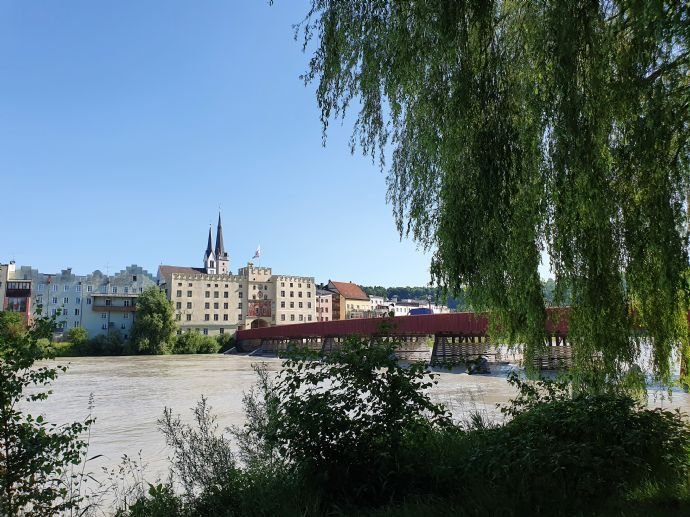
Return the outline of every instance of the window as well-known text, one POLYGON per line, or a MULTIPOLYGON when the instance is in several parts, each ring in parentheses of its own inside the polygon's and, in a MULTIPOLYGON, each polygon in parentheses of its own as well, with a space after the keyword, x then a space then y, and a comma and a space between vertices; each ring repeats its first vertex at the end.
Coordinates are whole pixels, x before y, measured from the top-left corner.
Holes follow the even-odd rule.
POLYGON ((311 298, 311 293, 309 290, 307 293, 307 298, 311 298))
POLYGON ((182 334, 181 328, 180 330, 179 328, 176 332, 178 336, 182 334))
POLYGON ((229 297, 229 293, 230 292, 226 291, 225 290, 224 295, 223 297, 227 299, 229 297))
POLYGON ((79 308, 75 308, 74 311, 74 315, 77 316, 80 314, 80 310, 79 308))
POLYGON ((285 308, 285 301, 281 301, 280 304, 281 308, 285 308))
POLYGON ((187 309, 192 309, 192 302, 187 302, 187 309))
POLYGON ((87 305, 91 305, 92 301, 92 298, 90 297, 88 298, 87 299, 87 305))
POLYGON ((284 287, 285 286, 285 282, 281 282, 281 287, 284 287))
POLYGON ((181 310, 182 306, 181 302, 176 302, 176 308, 177 310, 181 310))
POLYGON ((117 287, 112 287, 112 293, 116 293, 118 292, 117 287))
MULTIPOLYGON (((38 287, 38 292, 43 292, 43 286, 44 288, 43 284, 39 284, 38 287)), ((1 281, 0 283, 1 285, 1 281)))
POLYGON ((214 309, 219 309, 219 304, 218 302, 214 302, 214 309))
POLYGON ((180 321, 181 319, 181 313, 180 315, 179 313, 175 315, 175 317, 176 321, 180 321))
POLYGON ((56 310, 54 307, 52 310, 51 308, 51 316, 55 316, 57 311, 56 310))
POLYGON ((242 309, 242 302, 239 302, 238 305, 238 309, 242 309))
POLYGON ((309 288, 311 287, 311 284, 309 283, 308 282, 306 287, 309 288))
POLYGON ((216 288, 220 285, 216 283, 215 285, 214 283, 214 287, 216 287, 216 288))
POLYGON ((132 281, 135 282, 137 281, 137 275, 133 275, 132 277, 132 281))
POLYGON ((58 286, 57 284, 53 284, 52 289, 53 292, 56 292, 58 290, 58 286))
POLYGON ((300 283, 298 283, 298 288, 301 288, 302 286, 302 284, 300 283))
POLYGON ((289 287, 293 288, 291 287, 293 287, 293 283, 291 282, 290 281, 289 287))
POLYGON ((55 304, 59 303, 58 302, 58 298, 57 297, 53 297, 52 299, 52 303, 55 304))
POLYGON ((91 285, 87 285, 87 292, 92 292, 92 287, 91 285))
POLYGON ((77 285, 75 288, 76 292, 79 292, 77 293, 81 292, 81 285, 77 285))
POLYGON ((76 297, 75 302, 75 304, 81 304, 81 299, 80 297, 76 297))
POLYGON ((312 308, 312 306, 311 302, 307 302, 307 308, 310 308, 308 309, 312 308))
POLYGON ((304 318, 302 314, 300 314, 299 317, 299 321, 303 321, 304 318))
POLYGON ((64 285, 64 292, 68 292, 69 290, 69 285, 64 285))
POLYGON ((238 296, 241 300, 243 297, 243 293, 241 290, 238 295, 238 296))
POLYGON ((294 291, 290 291, 290 297, 294 297, 294 291))
POLYGON ((228 321, 228 314, 224 314, 223 316, 223 320, 226 321, 228 321))
POLYGON ((176 296, 178 297, 182 297, 182 290, 177 290, 176 292, 176 296))
POLYGON ((203 330, 203 334, 206 335, 208 335, 208 328, 204 328, 203 330))
POLYGON ((285 314, 281 314, 281 321, 285 321, 285 314))
POLYGON ((216 298, 219 298, 219 293, 218 291, 214 291, 214 296, 212 297, 216 298))
POLYGON ((303 302, 299 302, 298 305, 298 306, 300 309, 303 308, 303 302))
POLYGON ((106 319, 107 318, 107 314, 106 313, 102 313, 101 316, 102 319, 106 319))
POLYGON ((210 282, 209 284, 208 282, 207 287, 209 287, 210 289, 211 285, 210 282))
POLYGON ((327 306, 325 309, 326 314, 327 313, 329 312, 329 308, 327 306))
POLYGON ((217 314, 212 315, 214 316, 214 321, 218 321, 219 319, 219 315, 217 314))
POLYGON ((110 299, 106 299, 105 301, 105 305, 107 306, 111 306, 112 304, 112 300, 110 299))
POLYGON ((268 287, 269 286, 265 285, 263 287, 264 291, 266 291, 268 287))
POLYGON ((73 326, 74 328, 79 327, 79 323, 78 321, 74 321, 73 324, 73 326))
POLYGON ((192 291, 188 290, 187 293, 187 297, 192 297, 192 291))
POLYGON ((188 287, 192 287, 194 285, 192 283, 188 283, 188 287))
POLYGON ((283 297, 285 297, 285 292, 284 290, 280 292, 280 296, 283 297))
POLYGON ((103 323, 101 328, 105 330, 107 330, 108 327, 106 323, 103 323))
POLYGON ((290 304, 290 308, 294 308, 294 302, 291 301, 290 304))
POLYGON ((182 285, 181 281, 180 283, 179 281, 177 285, 179 286, 177 287, 179 287, 183 286, 182 285))
POLYGON ((209 314, 205 314, 204 316, 204 320, 207 321, 211 320, 210 319, 210 315, 209 314))
POLYGON ((205 302, 205 306, 204 308, 208 310, 209 308, 210 310, 210 304, 209 302, 205 302))
POLYGON ((252 288, 252 290, 256 290, 256 285, 253 285, 252 288))
POLYGON ((226 301, 223 305, 223 309, 227 310, 229 307, 229 305, 226 301))
POLYGON ((295 316, 296 315, 292 314, 290 316, 291 321, 295 321, 295 316))
POLYGON ((312 316, 311 314, 307 316, 308 321, 312 321, 312 316))
POLYGON ((220 328, 219 330, 219 334, 222 335, 224 334, 224 328, 220 328))
POLYGON ((189 321, 193 320, 192 319, 192 315, 191 314, 187 314, 186 316, 186 320, 189 321))
POLYGON ((205 298, 210 298, 210 291, 205 291, 205 298))
POLYGON ((69 302, 69 298, 68 297, 64 297, 63 299, 63 303, 66 304, 70 303, 69 302))

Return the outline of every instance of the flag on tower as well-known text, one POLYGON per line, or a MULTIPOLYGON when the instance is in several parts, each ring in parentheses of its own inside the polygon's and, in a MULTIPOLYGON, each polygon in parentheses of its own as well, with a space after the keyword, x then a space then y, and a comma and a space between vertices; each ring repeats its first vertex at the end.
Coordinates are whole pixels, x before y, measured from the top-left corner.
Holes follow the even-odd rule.
POLYGON ((251 258, 254 259, 260 258, 261 254, 261 252, 260 245, 258 245, 255 252, 254 256, 251 258))

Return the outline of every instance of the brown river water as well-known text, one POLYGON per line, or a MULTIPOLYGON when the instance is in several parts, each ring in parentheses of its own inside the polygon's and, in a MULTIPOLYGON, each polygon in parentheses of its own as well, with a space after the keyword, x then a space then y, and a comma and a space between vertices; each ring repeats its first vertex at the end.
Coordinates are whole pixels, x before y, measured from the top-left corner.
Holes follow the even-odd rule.
MULTIPOLYGON (((124 453, 135 457, 141 452, 141 458, 146 467, 145 476, 150 482, 166 476, 169 452, 157 427, 157 420, 161 417, 164 407, 170 407, 185 420, 191 420, 191 410, 202 395, 207 398, 222 427, 243 424, 242 396, 257 380, 251 364, 264 362, 273 371, 280 367, 280 359, 239 356, 207 355, 179 355, 174 356, 94 357, 58 359, 57 364, 69 364, 69 369, 52 385, 53 393, 47 401, 30 405, 29 412, 35 415, 42 414, 52 423, 63 423, 85 419, 89 414, 89 398, 93 395, 92 415, 97 419, 91 430, 89 456, 103 455, 87 467, 98 477, 103 467, 114 468, 119 464, 124 453)), ((493 373, 488 375, 476 375, 438 370, 438 383, 431 391, 433 399, 447 404, 457 419, 465 419, 472 411, 479 411, 489 418, 501 420, 502 416, 495 406, 499 403, 507 403, 514 393, 504 376, 511 367, 492 365, 493 373)), ((676 390, 670 401, 665 392, 650 390, 650 406, 679 409, 690 414, 690 395, 676 390)))

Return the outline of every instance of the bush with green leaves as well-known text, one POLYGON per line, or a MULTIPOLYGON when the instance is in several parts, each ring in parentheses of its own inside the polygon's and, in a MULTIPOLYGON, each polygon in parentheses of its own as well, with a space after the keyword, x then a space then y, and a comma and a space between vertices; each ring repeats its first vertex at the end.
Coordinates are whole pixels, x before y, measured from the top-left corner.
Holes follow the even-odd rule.
POLYGON ((276 382, 277 410, 274 414, 278 420, 272 439, 278 444, 283 455, 305 472, 306 476, 329 497, 350 500, 377 502, 399 495, 394 480, 397 474, 400 454, 406 436, 422 429, 439 429, 451 425, 450 416, 443 407, 431 401, 428 390, 433 384, 433 375, 422 364, 400 365, 394 355, 396 343, 378 338, 372 340, 353 337, 347 340, 340 349, 328 355, 310 356, 295 350, 284 362, 276 382))
POLYGON ((171 346, 171 352, 174 354, 195 354, 214 353, 218 352, 220 345, 216 339, 210 336, 204 335, 196 331, 188 331, 176 337, 171 346))
POLYGON ((18 329, 11 318, 1 317, 0 322, 0 515, 18 515, 28 513, 32 515, 53 515, 76 508, 80 502, 80 496, 73 491, 74 480, 67 475, 69 468, 80 463, 87 445, 80 437, 91 425, 92 419, 60 426, 48 423, 40 416, 35 416, 23 410, 33 402, 47 399, 50 392, 45 390, 65 367, 49 365, 45 362, 37 363, 39 359, 45 359, 45 348, 39 344, 39 340, 51 338, 55 325, 54 319, 36 318, 30 328, 18 329))

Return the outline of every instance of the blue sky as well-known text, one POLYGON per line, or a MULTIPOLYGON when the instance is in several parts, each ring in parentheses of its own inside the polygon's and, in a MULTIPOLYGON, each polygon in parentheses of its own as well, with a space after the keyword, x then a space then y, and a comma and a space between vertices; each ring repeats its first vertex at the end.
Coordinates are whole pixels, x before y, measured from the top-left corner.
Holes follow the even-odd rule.
POLYGON ((349 153, 350 125, 331 124, 326 148, 322 147, 319 114, 313 90, 298 79, 309 58, 294 39, 292 25, 306 13, 307 1, 279 0, 270 8, 267 1, 81 1, 35 2, 0 0, 0 190, 4 217, 0 233, 0 261, 14 260, 47 272, 69 267, 82 274, 97 269, 114 272, 134 262, 155 273, 158 264, 201 265, 209 223, 215 224, 219 206, 223 213, 225 241, 233 270, 247 262, 259 243, 263 252, 262 263, 277 272, 315 276, 319 282, 331 279, 381 285, 418 285, 428 283, 428 258, 412 241, 399 241, 390 207, 385 204, 385 175, 367 158, 349 153))

